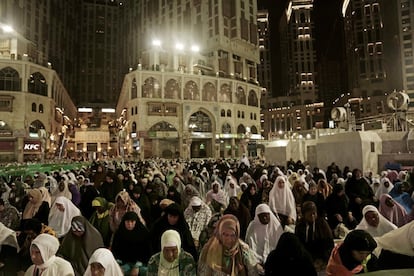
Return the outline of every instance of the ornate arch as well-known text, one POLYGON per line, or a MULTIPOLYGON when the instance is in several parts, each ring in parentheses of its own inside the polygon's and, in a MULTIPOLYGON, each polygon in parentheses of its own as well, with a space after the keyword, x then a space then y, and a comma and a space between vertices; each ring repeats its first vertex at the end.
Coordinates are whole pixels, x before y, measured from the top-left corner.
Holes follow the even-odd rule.
POLYGON ((240 104, 246 104, 246 94, 244 90, 240 85, 237 89, 236 94, 237 103, 240 104))
POLYGON ((47 96, 47 92, 48 86, 45 78, 40 72, 36 72, 32 74, 31 74, 28 80, 28 90, 30 93, 39 94, 37 95, 47 96))
POLYGON ((177 130, 173 125, 168 122, 164 121, 162 121, 153 125, 149 130, 150 131, 177 131, 177 130))
POLYGON ((0 90, 15 91, 21 91, 21 79, 18 72, 14 69, 10 67, 6 67, 0 70, 0 90))
POLYGON ((217 92, 216 88, 214 84, 210 82, 208 82, 204 85, 203 90, 203 101, 216 101, 217 97, 217 92))
POLYGON ((142 86, 142 97, 145 98, 160 98, 161 96, 161 87, 159 81, 153 77, 148 77, 150 78, 145 79, 144 83, 142 86))
POLYGON ((209 115, 205 112, 200 110, 196 112, 191 115, 188 121, 188 127, 190 132, 212 132, 213 130, 213 122, 210 115, 209 115))
POLYGON ((254 90, 250 90, 248 98, 248 104, 249 106, 253 106, 257 107, 258 105, 258 98, 256 92, 254 90))
POLYGON ((138 93, 137 89, 138 91, 137 87, 136 78, 133 78, 131 84, 131 99, 134 99, 138 97, 138 93))
POLYGON ((218 100, 221 102, 232 102, 232 97, 231 88, 229 84, 223 84, 222 86, 221 84, 218 100))
POLYGON ((185 84, 184 91, 184 100, 200 100, 200 94, 199 89, 197 85, 194 81, 190 80, 185 84))
POLYGON ((169 79, 166 83, 164 91, 165 91, 165 98, 170 99, 181 99, 181 90, 180 85, 178 81, 174 79, 169 79))
POLYGON ((237 134, 244 134, 246 133, 246 129, 244 125, 242 124, 240 124, 237 128, 237 134))

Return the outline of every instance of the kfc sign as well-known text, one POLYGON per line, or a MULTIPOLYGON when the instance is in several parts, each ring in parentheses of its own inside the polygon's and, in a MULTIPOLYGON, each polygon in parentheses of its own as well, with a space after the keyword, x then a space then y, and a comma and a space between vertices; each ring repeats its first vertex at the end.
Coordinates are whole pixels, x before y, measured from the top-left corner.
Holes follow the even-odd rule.
POLYGON ((42 149, 41 148, 40 142, 36 141, 25 141, 23 150, 26 152, 38 152, 42 149))

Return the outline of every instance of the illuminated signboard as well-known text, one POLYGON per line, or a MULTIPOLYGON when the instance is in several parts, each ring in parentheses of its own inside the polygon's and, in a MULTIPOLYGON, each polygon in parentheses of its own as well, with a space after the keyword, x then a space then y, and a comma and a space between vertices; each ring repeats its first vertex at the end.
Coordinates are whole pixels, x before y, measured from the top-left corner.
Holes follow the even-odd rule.
POLYGON ((23 150, 25 152, 40 152, 41 150, 41 146, 40 141, 30 141, 26 140, 28 141, 24 141, 24 145, 23 150))

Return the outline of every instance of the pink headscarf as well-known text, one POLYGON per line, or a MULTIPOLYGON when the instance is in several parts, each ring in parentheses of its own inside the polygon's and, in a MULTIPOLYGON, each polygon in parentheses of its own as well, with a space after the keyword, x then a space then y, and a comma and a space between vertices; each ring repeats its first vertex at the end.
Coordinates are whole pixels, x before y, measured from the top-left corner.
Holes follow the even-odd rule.
POLYGON ((407 222, 407 213, 404 207, 402 206, 397 202, 393 200, 394 204, 394 206, 393 207, 389 207, 386 203, 387 198, 392 200, 392 197, 388 194, 382 194, 380 198, 379 211, 383 216, 393 223, 399 227, 404 226, 407 222))

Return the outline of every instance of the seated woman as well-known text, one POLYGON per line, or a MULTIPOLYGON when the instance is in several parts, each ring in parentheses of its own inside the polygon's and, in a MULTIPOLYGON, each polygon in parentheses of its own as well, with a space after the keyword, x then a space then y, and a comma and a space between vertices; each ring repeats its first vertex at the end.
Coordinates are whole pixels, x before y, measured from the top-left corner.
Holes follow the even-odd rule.
POLYGON ((105 198, 101 197, 97 197, 92 200, 92 206, 95 210, 90 217, 89 222, 98 230, 102 237, 105 247, 110 247, 110 240, 112 236, 112 232, 110 228, 110 222, 109 211, 112 207, 114 203, 109 203, 105 198))
POLYGON ((198 275, 210 275, 219 276, 230 275, 251 276, 258 275, 259 272, 263 273, 264 271, 258 262, 249 246, 240 239, 240 228, 239 223, 236 217, 228 214, 223 216, 218 223, 213 237, 206 243, 201 252, 198 264, 198 275))
POLYGON ((66 235, 63 240, 60 248, 57 254, 70 262, 77 276, 83 275, 88 265, 89 259, 93 253, 96 249, 104 246, 102 238, 100 234, 83 216, 77 216, 72 219, 71 225, 71 229, 66 235))
POLYGON ((298 222, 295 228, 295 233, 304 246, 312 256, 317 271, 321 271, 325 268, 334 244, 332 232, 326 220, 322 217, 318 216, 317 208, 314 202, 310 201, 305 201, 302 206, 302 218, 298 222))
POLYGON ((335 184, 333 188, 333 193, 327 197, 325 204, 327 215, 328 222, 332 230, 336 229, 339 224, 342 223, 349 229, 354 229, 358 223, 357 221, 349 210, 349 199, 345 193, 344 186, 341 184, 335 184))
POLYGON ((251 220, 250 213, 248 209, 244 204, 240 202, 238 198, 234 196, 230 198, 228 207, 224 210, 224 214, 229 214, 233 215, 238 219, 240 227, 240 237, 244 238, 245 237, 247 228, 251 220))
POLYGON ((400 227, 406 224, 408 219, 408 215, 407 212, 404 207, 399 204, 398 202, 394 201, 392 197, 388 194, 382 194, 380 198, 379 211, 383 216, 398 227, 400 227))
POLYGON ((52 205, 51 210, 49 214, 49 226, 56 232, 56 236, 60 239, 64 237, 69 231, 71 227, 71 223, 72 219, 76 216, 80 216, 81 214, 79 209, 73 204, 71 200, 63 196, 58 196, 52 205))
POLYGON ((272 211, 279 217, 283 226, 296 224, 295 223, 297 219, 296 206, 295 200, 291 189, 290 188, 285 176, 278 176, 275 181, 272 189, 269 194, 269 206, 272 211))
POLYGON ((182 247, 185 251, 190 253, 196 261, 198 256, 196 248, 188 225, 184 217, 183 211, 180 206, 176 203, 172 203, 164 209, 164 213, 159 219, 154 222, 150 231, 153 253, 160 252, 161 237, 164 232, 169 229, 176 230, 180 235, 182 247))
POLYGON ((398 227, 392 223, 379 213, 378 209, 372 205, 368 205, 363 208, 362 213, 363 217, 361 221, 355 229, 366 230, 371 236, 375 237, 379 237, 388 232, 398 227))
POLYGON ((161 252, 158 253, 152 256, 149 261, 148 264, 147 276, 168 275, 187 275, 189 276, 196 275, 196 264, 193 257, 188 253, 181 249, 181 241, 180 236, 178 232, 174 230, 167 230, 162 234, 161 241, 161 252))
POLYGON ((397 229, 391 231, 378 238, 377 237, 378 247, 375 252, 379 256, 378 263, 378 269, 397 269, 414 268, 414 221, 413 221, 397 229))
POLYGON ((111 251, 105 248, 96 249, 89 260, 89 263, 84 276, 107 276, 124 275, 119 265, 116 261, 111 251))
POLYGON ((151 255, 151 243, 148 230, 141 222, 135 212, 131 211, 124 215, 117 231, 115 232, 112 245, 112 251, 115 257, 121 265, 122 270, 129 275, 138 275, 138 271, 141 275, 145 275, 146 267, 148 261, 151 255))
POLYGON ((23 210, 22 219, 29 219, 33 218, 37 219, 43 223, 47 225, 48 223, 49 212, 50 210, 48 203, 42 200, 42 194, 40 190, 38 189, 31 189, 28 194, 28 200, 27 204, 23 207, 23 210))
POLYGON ((271 251, 266 260, 265 267, 265 276, 286 275, 299 275, 316 276, 317 273, 313 264, 312 258, 295 234, 286 232, 281 235, 281 236, 275 249, 271 251))
POLYGON ((115 205, 113 205, 109 212, 109 218, 110 228, 113 233, 117 230, 125 213, 128 212, 132 211, 136 213, 140 221, 143 225, 146 225, 146 223, 142 217, 141 214, 141 210, 137 204, 130 198, 129 194, 125 191, 121 191, 116 195, 115 200, 115 205))
POLYGON ((30 251, 30 255, 33 263, 24 274, 26 276, 40 275, 43 276, 74 276, 75 274, 73 269, 70 263, 62 258, 55 256, 56 252, 57 252, 59 247, 59 243, 58 239, 48 234, 40 234, 33 240, 31 246, 30 251))
POLYGON ((371 235, 367 232, 363 230, 352 230, 346 237, 343 242, 336 245, 331 254, 326 270, 326 275, 331 276, 350 276, 359 273, 363 270, 371 271, 376 269, 370 269, 370 263, 375 259, 371 253, 376 248, 377 244, 371 235), (368 262, 365 270, 363 264, 369 258, 373 259, 368 262))
POLYGON ((20 249, 18 253, 18 258, 17 271, 24 271, 28 269, 32 264, 30 253, 30 249, 32 241, 40 234, 44 233, 45 234, 49 234, 56 237, 56 235, 53 229, 46 225, 42 224, 39 220, 35 219, 26 219, 21 221, 20 233, 18 238, 20 249))

